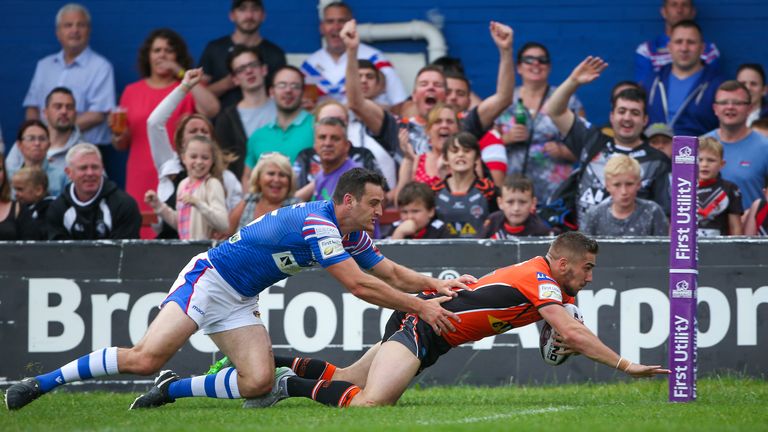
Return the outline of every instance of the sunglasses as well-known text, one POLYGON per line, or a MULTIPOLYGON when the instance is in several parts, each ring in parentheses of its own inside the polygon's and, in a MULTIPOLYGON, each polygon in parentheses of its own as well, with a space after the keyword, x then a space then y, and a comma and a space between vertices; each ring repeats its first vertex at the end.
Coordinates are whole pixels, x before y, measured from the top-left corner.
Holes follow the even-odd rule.
POLYGON ((534 56, 526 55, 521 58, 522 62, 529 65, 534 64, 536 61, 540 64, 545 65, 550 63, 550 61, 549 57, 545 56, 534 56))

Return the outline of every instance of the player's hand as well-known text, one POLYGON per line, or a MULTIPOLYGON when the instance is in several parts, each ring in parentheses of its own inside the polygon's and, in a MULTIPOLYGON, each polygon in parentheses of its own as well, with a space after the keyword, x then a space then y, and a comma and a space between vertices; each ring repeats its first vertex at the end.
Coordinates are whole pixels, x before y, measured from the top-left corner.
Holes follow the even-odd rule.
POLYGON ((608 63, 599 57, 588 56, 573 70, 569 78, 580 85, 590 83, 599 77, 604 70, 608 67, 608 63))
POLYGON ((494 42, 500 50, 506 50, 511 49, 513 41, 513 32, 512 28, 504 24, 495 21, 491 21, 490 26, 490 32, 494 42))
POLYGON ((443 280, 435 279, 432 289, 438 293, 444 296, 451 297, 455 297, 458 295, 456 290, 463 289, 468 289, 464 281, 468 275, 461 276, 463 277, 452 279, 447 279, 443 280))
POLYGON ((445 297, 441 296, 428 300, 423 301, 422 311, 418 314, 421 319, 431 325, 436 334, 440 335, 444 332, 452 332, 456 330, 451 320, 459 323, 461 320, 458 315, 443 308, 440 304, 451 299, 450 297, 445 297))
POLYGON ((358 49, 360 42, 359 35, 356 29, 356 21, 353 19, 346 22, 342 28, 340 32, 340 36, 345 45, 346 49, 358 49))
POLYGON ((459 282, 464 284, 477 282, 478 280, 475 276, 467 274, 464 274, 455 279, 455 280, 459 282))
POLYGON ((560 334, 554 329, 554 338, 555 340, 554 345, 559 348, 558 350, 558 354, 567 355, 572 354, 577 355, 581 354, 579 352, 573 349, 565 342, 560 334))
POLYGON ((629 367, 625 372, 629 375, 635 378, 650 377, 657 375, 667 375, 672 372, 668 369, 663 369, 661 365, 654 365, 648 366, 640 364, 632 363, 629 367))

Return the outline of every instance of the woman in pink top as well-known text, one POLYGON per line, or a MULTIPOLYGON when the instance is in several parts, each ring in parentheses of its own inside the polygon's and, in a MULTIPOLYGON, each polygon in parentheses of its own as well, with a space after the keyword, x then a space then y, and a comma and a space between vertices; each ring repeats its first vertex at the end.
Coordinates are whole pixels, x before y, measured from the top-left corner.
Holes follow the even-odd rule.
MULTIPOLYGON (((126 192, 138 202, 143 213, 152 210, 144 201, 145 191, 157 189, 158 174, 154 165, 150 149, 147 131, 147 119, 156 106, 174 89, 179 86, 185 70, 193 65, 184 40, 177 33, 169 29, 156 29, 146 38, 139 51, 138 64, 142 79, 126 87, 120 99, 120 106, 127 110, 127 130, 121 134, 115 134, 113 129, 113 144, 119 150, 130 149, 126 169, 126 192)), ((217 98, 209 91, 202 86, 194 86, 178 106, 168 121, 169 140, 173 142, 172 137, 178 120, 182 115, 197 112, 211 118, 217 114, 220 106, 217 98)), ((154 238, 155 234, 150 227, 144 227, 141 232, 141 238, 154 238)))

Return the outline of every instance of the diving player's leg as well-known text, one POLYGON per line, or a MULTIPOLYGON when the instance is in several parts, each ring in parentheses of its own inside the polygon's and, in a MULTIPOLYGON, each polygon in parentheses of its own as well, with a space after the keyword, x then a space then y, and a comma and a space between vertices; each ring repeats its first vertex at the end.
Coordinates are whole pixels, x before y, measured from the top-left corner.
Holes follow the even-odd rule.
POLYGON ((418 371, 421 362, 408 347, 395 340, 390 340, 382 344, 372 362, 365 387, 350 401, 349 406, 375 406, 395 404, 406 390, 408 385, 418 371))
POLYGON ((363 356, 350 366, 343 368, 339 367, 321 359, 305 357, 301 357, 275 356, 275 365, 278 367, 287 367, 293 370, 298 377, 314 380, 339 380, 353 383, 361 387, 365 385, 370 365, 380 345, 380 341, 363 354, 363 356))

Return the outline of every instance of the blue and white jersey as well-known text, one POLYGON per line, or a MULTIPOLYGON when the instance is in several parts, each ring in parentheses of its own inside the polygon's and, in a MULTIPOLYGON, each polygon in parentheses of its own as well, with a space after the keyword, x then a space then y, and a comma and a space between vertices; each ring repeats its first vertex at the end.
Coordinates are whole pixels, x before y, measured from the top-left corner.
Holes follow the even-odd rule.
POLYGON ((317 201, 308 203, 301 203, 279 209, 258 218, 238 231, 226 241, 208 252, 210 261, 221 276, 241 295, 252 297, 279 281, 317 263, 324 268, 343 261, 351 257, 364 269, 369 270, 384 259, 368 234, 364 232, 350 233, 342 238, 335 215, 333 202, 329 201, 317 201))

